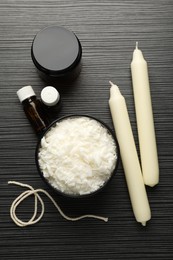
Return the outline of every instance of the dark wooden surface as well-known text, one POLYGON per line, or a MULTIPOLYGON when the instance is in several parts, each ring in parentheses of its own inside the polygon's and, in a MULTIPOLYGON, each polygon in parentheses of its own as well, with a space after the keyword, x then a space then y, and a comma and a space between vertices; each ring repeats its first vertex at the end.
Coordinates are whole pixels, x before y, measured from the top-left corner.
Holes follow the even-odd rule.
MULTIPOLYGON (((88 0, 84 1, 72 0, 41 0, 15 0, 0 0, 0 256, 0 260, 11 259, 72 259, 76 260, 105 259, 116 260, 123 259, 173 259, 173 115, 173 0, 146 0, 142 1, 128 0, 123 1, 109 0, 88 0), (22 86, 32 85, 39 98, 41 89, 47 84, 38 77, 30 57, 30 48, 33 37, 40 29, 53 24, 60 25, 72 30, 78 35, 83 47, 83 67, 79 78, 72 84, 58 87, 62 97, 63 108, 59 114, 55 111, 52 115, 54 118, 72 113, 82 113, 94 116, 104 121, 113 129, 108 103, 109 93, 109 79, 119 85, 126 100, 137 146, 138 145, 130 71, 130 64, 135 43, 137 40, 148 62, 156 132, 160 167, 160 183, 156 188, 147 188, 152 213, 152 218, 145 228, 135 221, 131 208, 121 163, 116 175, 110 184, 103 192, 92 198, 77 201, 63 198, 57 195, 48 188, 39 177, 36 169, 34 155, 37 138, 26 118, 15 92, 22 86), (86 213, 92 213, 109 217, 109 222, 105 223, 90 219, 85 219, 78 222, 69 222, 63 219, 56 211, 53 205, 44 197, 46 210, 44 217, 38 224, 30 227, 20 228, 15 225, 10 218, 9 211, 11 203, 23 189, 6 184, 10 180, 14 180, 29 184, 36 188, 46 189, 60 205, 65 212, 71 216, 76 216, 86 213)), ((20 216, 26 219, 33 213, 33 200, 29 199, 19 209, 20 216)))

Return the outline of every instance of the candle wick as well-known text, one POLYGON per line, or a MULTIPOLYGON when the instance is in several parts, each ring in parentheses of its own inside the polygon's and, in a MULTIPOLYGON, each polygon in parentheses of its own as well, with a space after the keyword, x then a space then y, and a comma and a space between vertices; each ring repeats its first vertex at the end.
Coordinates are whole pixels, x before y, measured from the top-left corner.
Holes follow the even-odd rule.
POLYGON ((111 85, 112 87, 114 85, 110 80, 109 82, 111 85))
POLYGON ((138 40, 136 43, 136 49, 138 49, 138 40))
POLYGON ((146 226, 146 222, 141 222, 142 226, 146 226))

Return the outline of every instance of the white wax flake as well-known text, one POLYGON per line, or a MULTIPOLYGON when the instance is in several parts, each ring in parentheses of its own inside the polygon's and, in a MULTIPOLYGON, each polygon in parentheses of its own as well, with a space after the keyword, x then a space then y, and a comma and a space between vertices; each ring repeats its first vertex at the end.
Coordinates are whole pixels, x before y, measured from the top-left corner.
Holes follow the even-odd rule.
POLYGON ((117 162, 116 144, 113 138, 104 126, 95 120, 84 116, 79 117, 72 117, 61 121, 51 128, 41 140, 41 146, 39 150, 39 164, 44 176, 53 187, 67 194, 76 195, 82 195, 92 193, 103 185, 110 177, 117 162))

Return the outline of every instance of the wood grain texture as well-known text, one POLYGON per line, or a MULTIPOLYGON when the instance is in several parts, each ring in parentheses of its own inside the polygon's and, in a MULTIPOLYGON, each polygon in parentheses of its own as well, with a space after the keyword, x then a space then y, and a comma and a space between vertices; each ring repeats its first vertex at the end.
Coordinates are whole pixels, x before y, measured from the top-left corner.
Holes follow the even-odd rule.
MULTIPOLYGON (((157 259, 164 260, 173 259, 173 144, 173 19, 173 0, 146 0, 142 1, 130 0, 121 1, 113 0, 64 0, 30 0, 0 0, 0 260, 35 259, 87 260, 96 259, 100 260, 141 259, 157 259), (37 139, 23 112, 15 93, 20 87, 31 84, 39 97, 42 87, 47 84, 39 78, 30 57, 30 48, 34 36, 40 29, 53 24, 60 25, 72 30, 76 33, 82 43, 83 51, 82 71, 79 77, 73 84, 58 86, 62 98, 63 106, 59 115, 55 111, 52 117, 56 117, 74 113, 80 113, 89 114, 102 120, 113 129, 108 103, 109 93, 109 79, 119 85, 126 100, 137 146, 138 144, 130 70, 130 64, 135 43, 137 40, 148 63, 159 157, 160 169, 160 182, 158 186, 152 189, 147 187, 152 213, 152 218, 145 229, 135 221, 131 208, 121 163, 116 175, 108 187, 101 193, 92 198, 77 201, 63 198, 52 192, 41 180, 36 169, 34 156, 37 139), (87 213, 98 214, 109 217, 108 224, 89 219, 74 223, 64 220, 56 211, 52 204, 45 198, 46 212, 43 219, 35 226, 24 228, 17 227, 11 220, 9 214, 10 205, 16 196, 21 192, 22 188, 7 185, 8 180, 20 181, 32 185, 36 188, 43 188, 50 192, 67 214, 75 216, 87 213)), ((32 214, 33 206, 33 199, 28 199, 25 204, 20 207, 19 212, 25 219, 32 214)))

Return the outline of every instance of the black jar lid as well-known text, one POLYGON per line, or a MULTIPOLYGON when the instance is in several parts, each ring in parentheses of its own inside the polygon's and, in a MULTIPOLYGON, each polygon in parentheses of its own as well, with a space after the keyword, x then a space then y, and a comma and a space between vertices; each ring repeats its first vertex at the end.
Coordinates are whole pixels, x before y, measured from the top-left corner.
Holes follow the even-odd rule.
POLYGON ((82 53, 82 48, 79 40, 73 32, 66 29, 62 27, 56 26, 49 26, 38 32, 33 41, 31 49, 31 56, 34 63, 37 69, 48 75, 53 76, 60 76, 72 70, 77 66, 81 59, 82 53))

